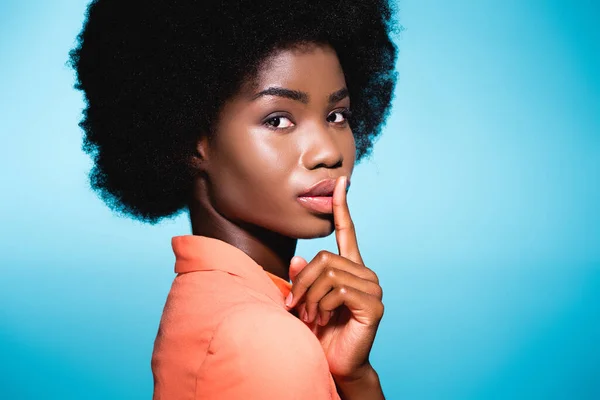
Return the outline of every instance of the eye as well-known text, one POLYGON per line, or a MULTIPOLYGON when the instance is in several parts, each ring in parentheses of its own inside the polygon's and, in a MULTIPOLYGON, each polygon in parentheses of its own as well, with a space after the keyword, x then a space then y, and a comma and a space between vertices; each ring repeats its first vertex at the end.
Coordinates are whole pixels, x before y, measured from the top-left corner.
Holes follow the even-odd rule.
POLYGON ((267 124, 269 128, 274 129, 283 129, 288 128, 294 125, 290 120, 289 118, 282 116, 275 116, 265 121, 265 124, 267 124))
POLYGON ((351 113, 349 109, 343 109, 341 110, 337 110, 332 113, 327 117, 327 121, 332 123, 341 124, 347 122, 351 115, 351 113))

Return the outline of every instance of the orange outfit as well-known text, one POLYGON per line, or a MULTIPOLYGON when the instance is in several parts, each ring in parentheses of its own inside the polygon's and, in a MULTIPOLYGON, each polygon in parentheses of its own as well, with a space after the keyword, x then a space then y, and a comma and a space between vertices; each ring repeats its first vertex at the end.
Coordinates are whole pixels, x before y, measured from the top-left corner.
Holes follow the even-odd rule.
POLYGON ((320 342, 309 328, 285 308, 284 300, 291 288, 290 283, 266 271, 241 250, 223 241, 203 236, 186 235, 173 237, 172 244, 176 258, 175 269, 176 275, 167 298, 154 346, 151 364, 154 380, 154 400, 216 399, 221 400, 245 399, 268 400, 282 399, 309 400, 340 399, 320 342))

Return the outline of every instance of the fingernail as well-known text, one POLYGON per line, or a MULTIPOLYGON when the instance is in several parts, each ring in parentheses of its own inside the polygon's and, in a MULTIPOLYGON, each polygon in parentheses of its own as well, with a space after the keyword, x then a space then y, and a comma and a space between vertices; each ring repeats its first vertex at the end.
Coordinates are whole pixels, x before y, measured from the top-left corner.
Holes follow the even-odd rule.
POLYGON ((291 291, 286 298, 285 303, 285 305, 289 307, 292 302, 293 298, 293 294, 291 291))
POLYGON ((307 310, 304 310, 302 318, 305 322, 308 322, 308 314, 307 310))

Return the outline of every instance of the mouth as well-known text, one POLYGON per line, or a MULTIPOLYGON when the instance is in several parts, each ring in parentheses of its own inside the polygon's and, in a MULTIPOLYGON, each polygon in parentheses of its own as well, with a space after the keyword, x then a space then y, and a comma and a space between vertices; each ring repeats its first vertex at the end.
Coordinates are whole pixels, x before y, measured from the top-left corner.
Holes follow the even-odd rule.
POLYGON ((301 196, 297 198, 301 205, 309 209, 318 213, 325 214, 333 214, 333 205, 332 196, 301 196))
POLYGON ((305 190, 299 197, 332 197, 336 181, 335 179, 323 179, 305 190))
MULTIPOLYGON (((327 214, 333 214, 333 204, 332 202, 336 179, 324 179, 309 187, 305 192, 298 196, 298 200, 300 204, 309 209, 318 213, 327 214)), ((350 180, 347 185, 349 187, 350 180)))

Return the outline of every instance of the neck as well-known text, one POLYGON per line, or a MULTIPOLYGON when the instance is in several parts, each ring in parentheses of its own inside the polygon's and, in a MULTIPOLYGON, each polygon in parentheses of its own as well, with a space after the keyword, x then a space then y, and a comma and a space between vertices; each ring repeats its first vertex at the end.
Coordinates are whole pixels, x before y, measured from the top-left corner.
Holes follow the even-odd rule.
POLYGON ((243 251, 265 270, 289 282, 289 267, 291 259, 294 255, 297 244, 297 239, 284 236, 254 225, 240 224, 232 222, 219 213, 206 201, 198 201, 194 200, 189 205, 190 218, 192 234, 210 237, 224 241, 243 251))

